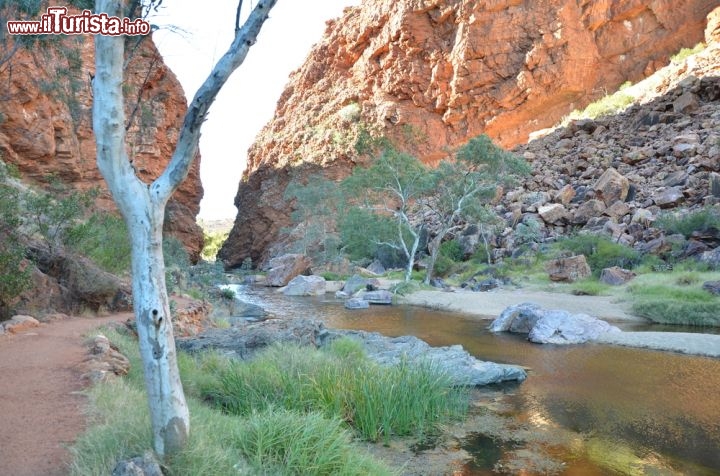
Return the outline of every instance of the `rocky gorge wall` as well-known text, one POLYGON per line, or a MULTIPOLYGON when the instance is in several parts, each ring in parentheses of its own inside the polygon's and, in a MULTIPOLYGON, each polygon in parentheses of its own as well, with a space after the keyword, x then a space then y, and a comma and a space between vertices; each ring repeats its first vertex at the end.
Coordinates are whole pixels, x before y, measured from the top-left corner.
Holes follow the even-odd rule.
POLYGON ((507 148, 526 142, 530 132, 552 125, 573 109, 580 108, 628 80, 636 81, 655 71, 682 47, 691 46, 702 40, 707 14, 719 3, 705 0, 620 0, 616 1, 518 0, 398 0, 365 1, 361 6, 346 9, 342 18, 329 22, 323 39, 312 49, 304 65, 292 75, 272 119, 259 134, 248 155, 248 166, 234 201, 239 210, 234 228, 219 255, 228 267, 238 267, 247 256, 256 263, 269 259, 268 250, 282 227, 289 225, 290 210, 282 195, 290 180, 304 181, 310 173, 320 170, 330 178, 344 178, 362 159, 354 148, 360 134, 389 137, 399 148, 409 151, 431 166, 447 156, 452 149, 483 132, 507 148))
MULTIPOLYGON (((94 71, 94 53, 93 38, 89 35, 43 38, 26 47, 20 47, 0 67, 0 158, 17 166, 24 180, 42 188, 55 179, 73 189, 82 190, 98 187, 102 192, 95 206, 105 210, 117 210, 96 165, 95 139, 92 130, 92 89, 90 81, 94 71)), ((126 98, 126 117, 133 120, 127 131, 128 151, 139 177, 147 183, 157 178, 170 160, 187 106, 183 91, 176 77, 166 66, 151 39, 147 38, 138 44, 132 42, 127 49, 132 52, 128 62, 124 91, 126 98)), ((168 203, 164 229, 181 240, 195 261, 204 243, 202 231, 195 221, 203 191, 199 174, 199 160, 195 160, 187 178, 168 203)), ((14 51, 13 38, 4 38, 2 42, 3 54, 14 51)))

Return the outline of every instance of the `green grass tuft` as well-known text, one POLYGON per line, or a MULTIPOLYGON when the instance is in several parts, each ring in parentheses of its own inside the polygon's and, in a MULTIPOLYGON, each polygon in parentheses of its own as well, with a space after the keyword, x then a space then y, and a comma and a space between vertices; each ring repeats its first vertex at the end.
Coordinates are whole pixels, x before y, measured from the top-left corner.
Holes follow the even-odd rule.
POLYGON ((709 273, 678 271, 668 273, 656 273, 638 276, 628 287, 631 297, 633 313, 657 323, 705 326, 720 326, 720 297, 715 296, 702 289, 702 282, 720 279, 720 273, 709 273))
POLYGON ((366 440, 375 441, 401 435, 421 435, 433 431, 436 425, 447 420, 463 416, 467 410, 468 399, 466 390, 452 387, 448 377, 430 365, 405 363, 397 366, 381 366, 369 361, 355 344, 336 342, 328 352, 289 346, 275 346, 268 349, 249 362, 228 362, 227 367, 218 371, 217 387, 204 391, 203 397, 213 402, 230 414, 249 415, 253 412, 270 408, 281 408, 303 412, 310 411, 346 421, 366 440))

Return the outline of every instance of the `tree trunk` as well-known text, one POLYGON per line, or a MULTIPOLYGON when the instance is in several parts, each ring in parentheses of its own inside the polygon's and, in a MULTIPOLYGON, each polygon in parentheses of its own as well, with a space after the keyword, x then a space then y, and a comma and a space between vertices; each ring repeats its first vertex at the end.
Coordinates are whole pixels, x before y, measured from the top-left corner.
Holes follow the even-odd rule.
POLYGON ((419 246, 420 234, 413 234, 413 244, 410 251, 409 250, 408 263, 406 268, 405 279, 405 283, 410 281, 415 261, 415 255, 419 246))
POLYGON ((426 275, 424 283, 429 285, 433 274, 435 265, 440 248, 440 242, 443 236, 438 235, 438 236, 429 242, 430 255, 426 275))
POLYGON ((134 308, 151 418, 155 451, 161 456, 172 454, 184 447, 189 434, 189 413, 179 375, 169 302, 165 280, 165 269, 162 245, 162 236, 164 205, 154 204, 144 209, 145 218, 130 217, 133 222, 129 228, 132 245, 132 263, 134 308))

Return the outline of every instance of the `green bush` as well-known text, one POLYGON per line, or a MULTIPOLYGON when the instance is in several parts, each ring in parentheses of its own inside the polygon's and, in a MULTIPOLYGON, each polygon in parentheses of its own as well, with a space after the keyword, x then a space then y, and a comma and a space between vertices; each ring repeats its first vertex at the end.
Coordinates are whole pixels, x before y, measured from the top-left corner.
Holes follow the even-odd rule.
POLYGON ((404 363, 396 366, 381 366, 371 362, 357 351, 346 352, 344 358, 338 358, 338 349, 331 350, 334 355, 312 349, 287 346, 275 346, 266 350, 249 362, 229 362, 227 368, 219 369, 216 389, 206 390, 204 397, 230 414, 247 415, 272 408, 281 408, 302 412, 318 412, 329 418, 339 418, 351 424, 363 438, 372 441, 397 435, 419 435, 432 431, 435 426, 445 420, 462 416, 467 408, 467 395, 465 390, 452 387, 448 378, 430 365, 404 363))
POLYGON ((215 261, 217 254, 229 235, 229 232, 211 232, 203 231, 204 243, 201 253, 201 258, 207 261, 215 261))
POLYGON ((95 213, 86 221, 68 228, 64 238, 65 245, 77 252, 89 258, 104 270, 117 274, 129 272, 131 264, 131 244, 125 221, 120 217, 104 213, 95 213))
POLYGON ((7 182, 12 176, 13 170, 0 161, 0 319, 6 318, 10 310, 9 306, 13 299, 31 286, 30 273, 30 266, 24 266, 25 250, 19 240, 18 229, 22 222, 19 206, 19 194, 16 188, 7 182))
POLYGON ((455 240, 444 241, 440 246, 440 254, 449 258, 455 262, 461 262, 464 258, 464 252, 459 242, 455 240))
POLYGON ((568 251, 574 254, 584 254, 595 276, 599 275, 602 269, 607 267, 618 266, 624 268, 632 268, 641 262, 641 254, 633 249, 615 242, 604 236, 593 234, 582 234, 560 240, 555 245, 556 251, 568 251))
POLYGON ((663 230, 668 234, 682 234, 685 238, 689 238, 694 231, 704 232, 713 228, 720 229, 720 208, 716 207, 704 207, 694 211, 689 211, 685 210, 673 212, 667 212, 660 214, 654 225, 663 230))

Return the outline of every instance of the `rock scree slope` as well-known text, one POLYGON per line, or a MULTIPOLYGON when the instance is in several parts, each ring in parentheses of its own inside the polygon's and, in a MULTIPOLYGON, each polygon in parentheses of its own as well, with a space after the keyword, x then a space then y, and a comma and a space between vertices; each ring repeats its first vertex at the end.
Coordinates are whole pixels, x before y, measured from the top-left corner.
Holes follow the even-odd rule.
POLYGON ((525 142, 530 132, 551 126, 571 110, 582 107, 626 81, 639 81, 665 64, 672 53, 702 41, 707 15, 718 4, 704 0, 589 2, 511 0, 480 2, 466 0, 444 1, 381 0, 363 2, 360 6, 346 9, 341 19, 328 22, 324 38, 312 49, 304 65, 294 73, 278 102, 275 116, 260 133, 249 152, 248 164, 235 200, 239 210, 235 225, 219 255, 229 267, 238 267, 248 255, 255 263, 269 259, 268 248, 282 227, 289 225, 290 210, 282 195, 290 180, 303 181, 309 175, 320 170, 330 179, 345 177, 360 159, 354 147, 360 134, 384 135, 428 164, 436 164, 453 148, 484 132, 507 148, 525 142))

